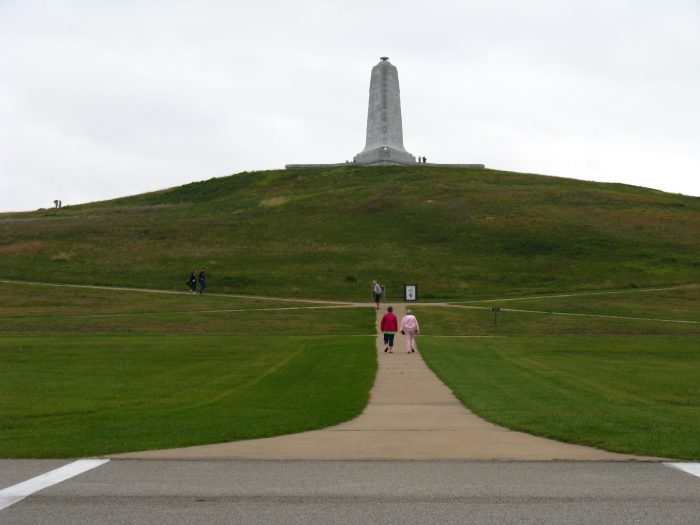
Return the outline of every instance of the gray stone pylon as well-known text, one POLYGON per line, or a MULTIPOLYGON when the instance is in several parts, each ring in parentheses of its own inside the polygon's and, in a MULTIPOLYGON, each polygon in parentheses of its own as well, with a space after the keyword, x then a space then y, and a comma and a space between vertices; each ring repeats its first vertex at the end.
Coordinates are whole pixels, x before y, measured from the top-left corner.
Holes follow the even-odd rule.
POLYGON ((354 162, 362 165, 377 164, 411 164, 416 162, 415 157, 404 149, 403 143, 402 122, 400 100, 400 93, 397 68, 388 61, 388 57, 381 57, 380 62, 372 68, 369 96, 366 143, 365 149, 354 157, 354 162))

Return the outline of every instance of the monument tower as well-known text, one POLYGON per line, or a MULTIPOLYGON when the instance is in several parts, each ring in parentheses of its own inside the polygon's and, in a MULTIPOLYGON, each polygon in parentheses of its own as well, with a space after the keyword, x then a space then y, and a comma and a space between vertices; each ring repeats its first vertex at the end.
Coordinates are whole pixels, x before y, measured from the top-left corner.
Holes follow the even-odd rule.
MULTIPOLYGON (((426 166, 426 162, 418 163, 413 155, 406 151, 403 145, 403 139, 400 94, 397 68, 390 63, 388 57, 381 57, 380 62, 372 68, 368 104, 366 141, 365 148, 353 158, 353 165, 403 165, 426 166)), ((336 167, 352 164, 345 160, 345 163, 323 164, 285 164, 286 168, 290 169, 324 167, 336 167)), ((484 164, 443 164, 429 163, 430 166, 477 169, 484 168, 484 164)))
POLYGON ((353 161, 358 164, 411 164, 416 162, 415 157, 405 150, 403 144, 402 122, 400 100, 400 94, 397 68, 389 62, 388 57, 381 57, 380 62, 373 67, 371 74, 368 109, 366 143, 364 150, 355 156, 353 161))

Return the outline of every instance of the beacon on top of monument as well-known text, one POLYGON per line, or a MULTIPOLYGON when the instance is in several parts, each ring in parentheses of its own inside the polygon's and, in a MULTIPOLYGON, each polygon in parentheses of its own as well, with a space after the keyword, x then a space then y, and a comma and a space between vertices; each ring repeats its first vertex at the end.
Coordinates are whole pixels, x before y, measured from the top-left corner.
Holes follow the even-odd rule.
POLYGON ((416 162, 416 158, 404 149, 398 71, 396 67, 390 63, 388 57, 380 57, 380 62, 372 68, 370 83, 367 123, 366 143, 364 150, 355 156, 353 161, 358 164, 370 165, 375 164, 412 164, 416 162))

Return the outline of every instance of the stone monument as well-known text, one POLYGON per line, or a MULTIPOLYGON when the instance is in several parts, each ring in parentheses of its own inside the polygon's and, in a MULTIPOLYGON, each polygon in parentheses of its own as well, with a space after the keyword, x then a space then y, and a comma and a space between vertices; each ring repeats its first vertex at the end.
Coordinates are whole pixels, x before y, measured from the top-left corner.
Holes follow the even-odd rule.
POLYGON ((372 68, 370 84, 367 120, 367 128, 365 149, 353 158, 353 162, 326 164, 285 164, 286 169, 302 168, 331 167, 354 165, 396 165, 433 166, 476 169, 484 168, 484 164, 445 164, 425 163, 425 156, 422 163, 406 150, 403 145, 403 135, 399 85, 397 68, 390 63, 388 57, 381 57, 380 62, 372 68))
POLYGON ((389 62, 388 57, 381 57, 380 62, 372 68, 370 84, 367 122, 366 143, 364 150, 355 156, 353 161, 358 164, 366 165, 375 164, 411 164, 416 162, 416 158, 404 149, 403 141, 402 122, 399 85, 397 68, 389 62))

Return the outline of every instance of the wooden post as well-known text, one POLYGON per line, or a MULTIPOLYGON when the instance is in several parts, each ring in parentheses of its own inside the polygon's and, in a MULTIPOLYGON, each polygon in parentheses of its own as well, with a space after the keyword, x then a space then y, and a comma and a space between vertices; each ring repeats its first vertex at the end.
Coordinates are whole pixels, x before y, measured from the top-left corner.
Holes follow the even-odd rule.
POLYGON ((500 311, 501 310, 500 307, 492 307, 491 311, 493 312, 494 316, 494 327, 497 327, 498 314, 500 311))

